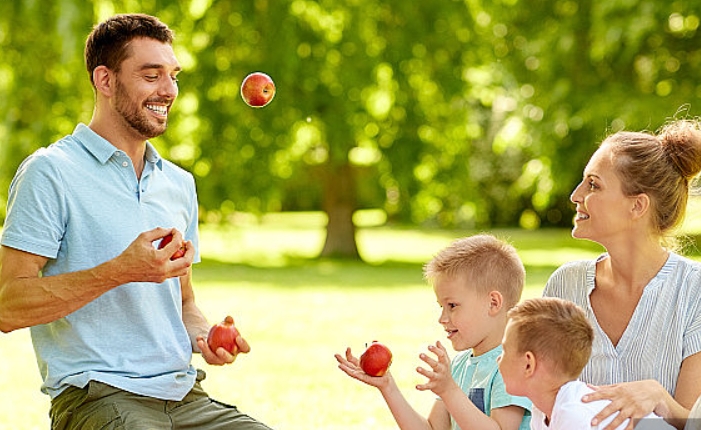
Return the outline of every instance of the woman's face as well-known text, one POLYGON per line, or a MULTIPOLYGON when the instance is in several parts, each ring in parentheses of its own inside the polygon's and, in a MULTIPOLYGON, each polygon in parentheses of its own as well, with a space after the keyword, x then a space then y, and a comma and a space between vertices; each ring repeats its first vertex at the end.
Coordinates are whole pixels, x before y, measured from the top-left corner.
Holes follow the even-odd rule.
POLYGON ((573 237, 592 240, 607 247, 605 243, 632 233, 631 224, 635 202, 635 197, 625 196, 622 190, 622 183, 615 171, 612 152, 610 146, 604 143, 592 156, 584 171, 583 180, 574 190, 570 197, 571 201, 576 204, 576 215, 574 219, 573 237))

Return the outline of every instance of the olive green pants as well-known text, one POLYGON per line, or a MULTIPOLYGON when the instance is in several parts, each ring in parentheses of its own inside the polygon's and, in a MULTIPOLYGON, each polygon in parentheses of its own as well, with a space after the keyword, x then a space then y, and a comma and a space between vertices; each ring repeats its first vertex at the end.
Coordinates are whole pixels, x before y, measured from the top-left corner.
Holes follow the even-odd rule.
POLYGON ((221 430, 225 429, 238 430, 271 430, 269 427, 242 413, 234 406, 227 405, 211 399, 201 387, 200 382, 205 377, 203 371, 198 371, 197 382, 189 394, 180 401, 167 401, 136 395, 92 380, 86 388, 69 387, 51 402, 50 414, 53 430, 143 430, 186 429, 221 430))

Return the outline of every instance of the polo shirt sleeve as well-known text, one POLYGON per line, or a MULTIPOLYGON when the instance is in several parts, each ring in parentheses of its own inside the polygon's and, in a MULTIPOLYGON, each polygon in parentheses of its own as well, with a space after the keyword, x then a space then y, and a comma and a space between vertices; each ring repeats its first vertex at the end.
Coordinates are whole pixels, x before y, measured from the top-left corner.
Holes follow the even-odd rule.
POLYGON ((2 240, 2 245, 49 258, 56 258, 64 232, 66 210, 64 185, 61 174, 47 158, 42 156, 41 148, 22 162, 16 173, 10 185, 8 197, 7 214, 3 229, 2 240))

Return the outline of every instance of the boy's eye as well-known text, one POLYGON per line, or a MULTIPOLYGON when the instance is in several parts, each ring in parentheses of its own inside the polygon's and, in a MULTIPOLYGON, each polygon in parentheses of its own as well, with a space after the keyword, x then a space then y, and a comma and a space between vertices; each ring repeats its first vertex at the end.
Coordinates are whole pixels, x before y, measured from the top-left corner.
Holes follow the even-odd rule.
POLYGON ((457 303, 448 303, 448 307, 451 309, 452 309, 458 306, 457 303))

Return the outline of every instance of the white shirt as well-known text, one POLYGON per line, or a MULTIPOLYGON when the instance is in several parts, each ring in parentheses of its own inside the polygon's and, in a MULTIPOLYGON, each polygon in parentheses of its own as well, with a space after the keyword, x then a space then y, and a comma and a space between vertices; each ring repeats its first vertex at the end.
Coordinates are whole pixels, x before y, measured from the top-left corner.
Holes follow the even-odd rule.
MULTIPOLYGON (((547 425, 545 414, 534 405, 531 423, 531 430, 597 430, 602 429, 615 418, 616 414, 612 415, 596 426, 591 426, 591 420, 605 407, 611 402, 607 400, 603 400, 586 403, 581 401, 583 396, 593 391, 582 381, 572 381, 563 385, 558 392, 549 422, 547 425)), ((642 420, 635 426, 636 430, 649 429, 659 430, 674 429, 658 416, 651 414, 642 420)), ((624 430, 629 420, 627 418, 616 430, 624 430)))

